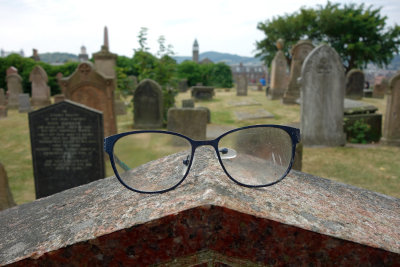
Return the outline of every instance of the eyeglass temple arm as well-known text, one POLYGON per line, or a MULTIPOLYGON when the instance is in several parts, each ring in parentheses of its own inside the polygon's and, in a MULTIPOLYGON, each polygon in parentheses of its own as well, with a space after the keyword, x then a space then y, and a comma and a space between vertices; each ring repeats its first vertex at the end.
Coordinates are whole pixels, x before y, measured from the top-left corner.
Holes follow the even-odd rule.
POLYGON ((127 171, 131 169, 129 166, 128 166, 115 155, 112 157, 114 157, 114 161, 125 171, 127 171))

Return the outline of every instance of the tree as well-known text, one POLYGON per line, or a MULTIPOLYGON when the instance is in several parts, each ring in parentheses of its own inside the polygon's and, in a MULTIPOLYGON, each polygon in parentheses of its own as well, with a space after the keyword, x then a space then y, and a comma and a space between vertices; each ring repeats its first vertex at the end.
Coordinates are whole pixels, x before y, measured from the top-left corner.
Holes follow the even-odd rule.
POLYGON ((388 65, 393 58, 395 53, 399 54, 400 38, 400 26, 396 25, 392 27, 385 27, 387 17, 380 15, 381 8, 374 9, 371 5, 367 7, 363 4, 357 5, 353 3, 344 5, 328 2, 325 6, 319 5, 315 9, 311 8, 301 8, 299 12, 277 17, 267 21, 258 23, 257 28, 265 33, 266 38, 256 42, 257 56, 260 56, 269 66, 276 51, 275 43, 280 38, 285 39, 284 51, 288 59, 290 59, 289 48, 295 44, 299 39, 308 39, 317 44, 323 42, 330 44, 338 53, 341 57, 345 68, 347 72, 353 68, 363 68, 369 63, 373 63, 379 66, 388 65))

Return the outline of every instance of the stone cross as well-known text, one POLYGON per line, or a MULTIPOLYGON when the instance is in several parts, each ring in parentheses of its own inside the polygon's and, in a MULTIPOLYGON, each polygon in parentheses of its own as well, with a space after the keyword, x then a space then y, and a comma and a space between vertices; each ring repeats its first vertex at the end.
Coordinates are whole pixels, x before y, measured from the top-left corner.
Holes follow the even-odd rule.
POLYGON ((47 74, 45 71, 41 66, 37 65, 33 69, 30 74, 29 79, 32 84, 32 105, 35 106, 45 106, 51 104, 50 99, 50 89, 48 85, 47 86, 48 78, 47 74))
POLYGON ((279 39, 276 44, 278 51, 275 56, 272 62, 271 67, 271 80, 270 89, 268 93, 268 99, 278 99, 282 98, 285 91, 287 87, 287 61, 283 51, 282 51, 284 44, 282 39, 279 39))
POLYGON ((344 104, 345 82, 344 69, 340 58, 336 51, 328 45, 324 44, 319 46, 310 53, 305 60, 301 72, 301 126, 302 140, 306 146, 318 145, 327 146, 337 146, 344 145, 346 141, 343 129, 344 104))
POLYGON ((308 54, 314 49, 314 45, 310 41, 306 40, 301 40, 291 49, 292 61, 291 60, 290 74, 289 83, 286 91, 283 98, 283 104, 295 104, 297 100, 300 96, 300 86, 297 80, 300 76, 303 63, 308 54))
POLYGON ((400 73, 398 73, 393 77, 392 77, 389 83, 389 88, 387 96, 386 114, 384 122, 383 135, 382 141, 384 144, 391 145, 400 146, 400 86, 400 73))

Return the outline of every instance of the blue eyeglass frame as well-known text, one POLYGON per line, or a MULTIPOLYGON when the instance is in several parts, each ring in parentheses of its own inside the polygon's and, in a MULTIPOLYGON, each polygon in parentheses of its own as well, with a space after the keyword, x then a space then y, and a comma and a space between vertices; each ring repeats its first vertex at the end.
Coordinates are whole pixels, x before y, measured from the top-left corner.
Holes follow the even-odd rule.
POLYGON ((279 125, 252 125, 231 130, 212 140, 204 140, 196 141, 184 135, 175 132, 158 130, 148 130, 132 131, 109 136, 104 139, 104 150, 109 156, 112 167, 115 174, 120 183, 130 190, 140 193, 154 194, 167 192, 176 188, 184 181, 188 174, 192 165, 196 148, 203 146, 211 146, 215 149, 219 162, 225 173, 232 181, 241 186, 252 188, 264 187, 273 185, 284 179, 290 171, 294 162, 296 146, 300 141, 300 130, 294 127, 279 125), (139 134, 141 133, 163 133, 178 136, 187 140, 191 145, 191 155, 189 164, 186 172, 181 180, 175 185, 167 189, 156 191, 141 191, 131 187, 124 182, 119 175, 114 159, 114 152, 113 154, 114 145, 119 139, 125 136, 135 134, 139 134), (250 185, 244 184, 234 179, 226 170, 218 150, 218 143, 224 136, 237 131, 253 128, 262 128, 260 127, 277 128, 281 129, 290 135, 292 143, 292 154, 289 166, 284 174, 277 180, 271 183, 260 185, 250 185))

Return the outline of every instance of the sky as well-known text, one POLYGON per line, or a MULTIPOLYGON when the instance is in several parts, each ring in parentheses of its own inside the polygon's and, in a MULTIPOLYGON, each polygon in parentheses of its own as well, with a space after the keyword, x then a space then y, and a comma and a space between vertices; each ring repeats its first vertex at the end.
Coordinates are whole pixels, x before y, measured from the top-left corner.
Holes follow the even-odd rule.
MULTIPOLYGON (((166 44, 173 45, 173 50, 177 56, 191 56, 194 39, 198 40, 200 53, 210 51, 235 54, 242 56, 255 56, 255 42, 261 40, 266 36, 257 28, 257 24, 277 16, 293 13, 303 6, 308 7, 315 7, 319 4, 325 5, 327 1, 313 0, 213 0, 190 1, 186 0, 144 0, 136 1, 104 0, 0 0, 0 49, 7 51, 18 51, 23 49, 26 57, 32 55, 32 48, 38 49, 39 53, 52 52, 64 52, 79 54, 81 45, 85 46, 89 55, 99 51, 103 42, 103 30, 106 25, 108 29, 110 51, 117 54, 132 57, 134 49, 139 48, 138 35, 142 26, 148 28, 148 46, 153 54, 158 51, 158 39, 162 34, 166 40, 166 44)), ((339 0, 334 2, 373 5, 373 7, 382 7, 381 14, 388 17, 387 26, 400 25, 400 0, 371 0, 357 1, 339 0)))

